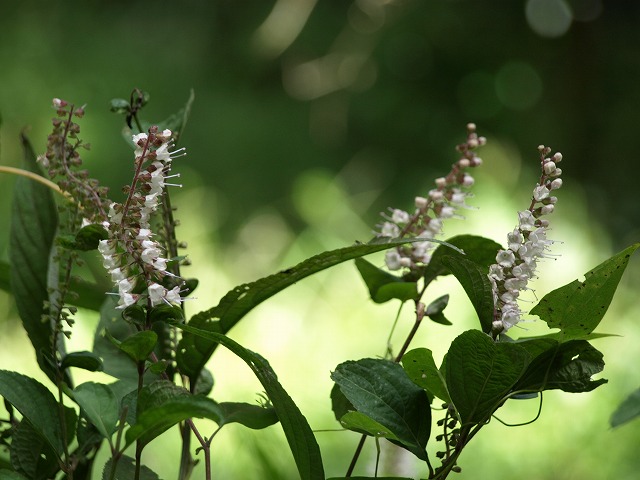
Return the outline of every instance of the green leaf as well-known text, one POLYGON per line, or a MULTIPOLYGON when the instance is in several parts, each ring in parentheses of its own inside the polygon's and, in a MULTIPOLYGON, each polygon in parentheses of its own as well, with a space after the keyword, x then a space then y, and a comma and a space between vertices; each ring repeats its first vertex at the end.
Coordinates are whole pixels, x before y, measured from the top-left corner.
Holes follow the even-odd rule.
POLYGON ((375 479, 380 480, 413 480, 408 477, 377 477, 353 476, 348 477, 331 477, 326 480, 371 480, 375 479))
MULTIPOLYGON (((117 463, 115 475, 112 478, 111 474, 113 462, 113 458, 110 458, 106 463, 103 470, 102 480, 130 480, 136 478, 135 473, 135 460, 127 456, 122 456, 117 463)), ((145 465, 141 465, 139 480, 160 480, 159 476, 145 465)))
POLYGON ((239 423, 251 429, 262 429, 272 425, 278 422, 278 417, 273 407, 264 407, 257 405, 253 405, 245 403, 227 402, 223 402, 218 405, 223 413, 222 424, 239 423))
POLYGON ((154 323, 160 321, 172 321, 170 320, 182 321, 184 318, 184 312, 179 306, 162 304, 152 308, 149 313, 150 322, 154 323))
POLYGON ((106 240, 108 237, 108 233, 102 225, 96 224, 91 224, 80 229, 76 235, 73 248, 77 250, 84 251, 96 250, 100 240, 106 240))
POLYGON ((446 358, 446 382, 450 396, 460 416, 463 425, 484 423, 503 402, 510 391, 525 371, 529 361, 529 355, 525 349, 515 343, 494 343, 489 336, 477 330, 470 330, 463 333, 452 342, 446 358))
POLYGON ((451 273, 448 267, 441 262, 443 256, 450 256, 463 257, 473 262, 486 272, 488 273, 489 266, 495 263, 497 253, 502 247, 501 245, 492 240, 483 237, 471 235, 461 235, 447 239, 445 244, 450 244, 462 250, 464 254, 441 245, 434 252, 430 261, 425 270, 424 276, 427 284, 438 276, 445 275, 451 273))
POLYGON ((439 398, 447 403, 451 403, 451 399, 448 392, 445 380, 437 367, 433 358, 432 351, 426 348, 418 348, 405 353, 402 359, 402 365, 409 378, 417 385, 425 390, 433 396, 439 398))
POLYGON ((406 281, 402 278, 391 274, 375 266, 363 258, 357 258, 355 261, 356 266, 367 286, 372 300, 377 303, 383 303, 393 299, 398 299, 402 302, 408 301, 416 298, 418 294, 417 289, 417 283, 406 281))
POLYGON ((158 124, 159 130, 169 129, 173 132, 176 142, 178 142, 183 132, 190 114, 193 103, 195 99, 195 92, 191 88, 189 97, 183 108, 182 108, 177 112, 158 124))
POLYGON ((529 313, 539 316, 551 328, 559 328, 560 332, 553 337, 563 341, 573 339, 586 338, 598 325, 609 307, 623 273, 632 254, 640 247, 640 243, 636 243, 605 261, 587 273, 584 282, 576 280, 545 295, 529 313))
MULTIPOLYGON (((53 357, 51 338, 53 334, 53 327, 49 321, 42 321, 45 313, 44 302, 49 300, 48 283, 49 259, 56 232, 58 215, 56 206, 51 189, 30 179, 20 176, 16 180, 13 194, 9 244, 11 269, 10 274, 12 291, 20 318, 36 353, 38 364, 51 380, 55 381, 55 371, 43 356, 53 357)), ((37 174, 41 173, 36 162, 36 157, 31 145, 23 134, 21 138, 24 152, 24 168, 37 174)))
POLYGON ((26 477, 16 472, 5 469, 0 469, 0 479, 5 480, 30 480, 29 477, 26 477))
POLYGON ((492 287, 486 270, 475 263, 463 257, 451 256, 441 256, 440 263, 444 266, 456 277, 467 294, 479 318, 481 326, 483 332, 488 333, 491 331, 493 319, 494 305, 492 287))
POLYGON ((447 325, 453 325, 442 313, 448 304, 449 300, 449 295, 447 294, 438 298, 429 304, 425 311, 425 315, 433 321, 440 324, 447 325))
POLYGON ((534 349, 528 349, 531 352, 547 345, 530 363, 521 379, 515 386, 515 390, 538 391, 557 389, 574 393, 588 392, 607 382, 606 378, 593 381, 591 377, 604 369, 603 354, 584 340, 573 340, 561 343, 552 339, 543 338, 536 340, 522 342, 517 344, 526 348, 527 343, 535 343, 534 349))
POLYGON ((263 386, 275 410, 288 442, 302 480, 324 480, 324 474, 320 450, 310 427, 307 421, 291 398, 277 380, 277 376, 267 361, 259 355, 248 350, 224 335, 200 330, 189 325, 175 324, 176 327, 195 335, 223 345, 243 360, 251 369, 263 386))
POLYGON ((130 102, 125 99, 119 98, 115 98, 110 101, 110 111, 119 114, 128 114, 130 111, 130 102))
POLYGON ((90 371, 102 371, 102 361, 98 355, 88 351, 83 351, 79 352, 72 352, 65 355, 61 363, 62 369, 73 367, 79 368, 90 371))
POLYGON ((611 427, 617 427, 640 416, 640 388, 630 394, 618 407, 611 417, 610 421, 611 427))
POLYGON ((337 421, 340 421, 343 416, 350 411, 355 411, 356 409, 353 405, 342 392, 338 384, 334 383, 330 395, 332 406, 332 410, 337 421))
POLYGON ((109 386, 102 384, 91 382, 86 382, 76 387, 74 390, 73 398, 83 410, 88 419, 105 438, 110 438, 115 431, 119 417, 119 405, 115 395, 109 386))
MULTIPOLYGON (((431 421, 431 412, 428 398, 425 391, 413 383, 399 364, 384 359, 363 359, 356 361, 348 361, 338 365, 331 376, 345 396, 358 411, 383 427, 379 432, 387 432, 383 436, 388 437, 393 434, 395 441, 421 459, 426 459, 426 446, 430 435, 431 421)), ((359 428, 373 428, 373 424, 367 424, 361 416, 346 419, 358 422, 359 428)))
POLYGON ((165 399, 163 403, 141 410, 141 405, 139 400, 136 423, 128 429, 125 436, 127 447, 137 440, 143 447, 176 424, 189 418, 208 418, 219 424, 223 414, 215 401, 206 397, 191 395, 187 394, 165 399))
MULTIPOLYGON (((308 276, 346 261, 400 245, 425 240, 421 239, 410 239, 390 240, 386 238, 378 238, 368 244, 359 244, 331 251, 324 252, 308 259, 293 267, 251 283, 238 286, 226 294, 217 306, 193 316, 189 322, 190 326, 208 332, 222 334, 226 333, 252 309, 272 296, 308 276)), ((216 343, 186 332, 179 343, 176 358, 180 371, 192 379, 196 378, 217 347, 216 343)))
POLYGON ((63 451, 62 431, 58 411, 58 404, 50 391, 36 380, 18 373, 4 370, 0 370, 0 395, 12 405, 30 422, 34 429, 52 448, 59 456, 63 451))
POLYGON ((400 442, 400 439, 394 434, 392 430, 379 423, 367 416, 357 411, 350 411, 341 417, 340 422, 343 427, 350 430, 370 436, 378 438, 385 438, 396 442, 400 442))
POLYGON ((11 283, 10 279, 11 273, 11 267, 8 262, 4 261, 5 260, 0 260, 0 289, 6 292, 11 293, 11 283))
POLYGON ((157 342, 157 334, 150 330, 138 332, 127 338, 119 344, 118 348, 127 354, 130 358, 136 362, 143 361, 147 359, 153 350, 157 342))
POLYGON ((49 444, 33 427, 28 421, 22 421, 14 431, 12 437, 10 452, 12 466, 18 472, 27 476, 27 478, 35 480, 52 478, 59 469, 58 457, 49 444))

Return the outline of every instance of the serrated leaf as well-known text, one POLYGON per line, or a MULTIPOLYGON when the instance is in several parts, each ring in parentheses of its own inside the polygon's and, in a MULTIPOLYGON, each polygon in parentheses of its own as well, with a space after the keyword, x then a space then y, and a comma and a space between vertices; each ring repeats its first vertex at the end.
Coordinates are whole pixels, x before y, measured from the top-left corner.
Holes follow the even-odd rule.
POLYGON ((377 303, 383 303, 393 299, 397 299, 403 302, 417 298, 418 293, 417 290, 417 283, 406 281, 402 278, 391 274, 375 266, 363 258, 357 258, 355 261, 356 266, 368 289, 372 300, 377 303))
POLYGON ((418 348, 405 353, 402 359, 402 365, 409 378, 417 385, 425 390, 433 396, 438 397, 446 403, 451 403, 451 399, 448 392, 445 380, 435 363, 432 351, 426 348, 418 348))
MULTIPOLYGON (((391 240, 384 238, 378 238, 368 244, 360 244, 321 253, 308 259, 293 267, 251 283, 238 286, 226 294, 217 306, 193 316, 188 325, 203 331, 220 334, 226 333, 251 310, 264 301, 281 291, 308 276, 346 261, 400 245, 425 240, 421 239, 409 239, 391 240)), ((214 352, 217 344, 202 337, 194 336, 187 331, 179 342, 176 358, 180 371, 192 379, 197 377, 200 371, 214 352)))
MULTIPOLYGON (((602 371, 604 367, 603 354, 584 340, 572 340, 561 343, 551 339, 539 339, 533 349, 537 350, 546 344, 548 346, 536 355, 528 366, 525 373, 515 387, 516 390, 535 391, 558 389, 574 393, 588 392, 607 382, 607 379, 592 380, 592 376, 602 371)), ((522 342, 517 344, 525 348, 528 343, 537 342, 534 340, 530 342, 522 342)))
POLYGON ((640 416, 640 388, 630 394, 618 407, 612 415, 610 419, 610 424, 613 428, 619 426, 640 416))
POLYGON ((515 343, 496 343, 487 335, 477 330, 470 330, 463 333, 453 341, 446 357, 446 382, 449 394, 460 416, 463 426, 482 423, 486 421, 501 404, 505 398, 524 373, 530 358, 525 349, 515 343))
POLYGON ((363 359, 356 361, 347 361, 337 366, 331 377, 339 386, 341 391, 357 411, 383 426, 385 432, 391 432, 399 444, 421 459, 426 459, 426 446, 430 435, 431 421, 431 412, 428 398, 425 391, 413 383, 399 364, 384 359, 363 359))
POLYGON ((430 261, 425 270, 424 277, 427 284, 438 276, 450 274, 449 268, 440 262, 444 256, 461 256, 473 262, 483 269, 488 273, 489 266, 495 263, 496 254, 502 247, 501 245, 492 240, 480 236, 470 235, 459 235, 446 240, 446 243, 455 246, 464 252, 464 254, 452 250, 443 246, 439 246, 434 252, 430 261))
POLYGON ((43 385, 34 379, 15 372, 0 370, 0 395, 12 405, 30 422, 34 429, 51 447, 59 456, 63 451, 62 431, 60 421, 58 404, 50 391, 43 385))
POLYGON ((102 371, 102 361, 99 356, 98 356, 92 352, 86 351, 81 351, 79 352, 73 352, 66 354, 62 360, 61 365, 63 369, 74 367, 90 371, 102 371))
POLYGON ((110 438, 115 431, 119 417, 119 405, 115 395, 109 386, 102 384, 91 382, 87 382, 75 387, 73 395, 74 399, 83 410, 85 415, 101 434, 106 438, 110 438))
POLYGON ((605 261, 587 273, 584 282, 576 280, 545 295, 535 307, 529 312, 533 315, 537 315, 552 328, 560 328, 559 338, 564 340, 584 338, 596 328, 605 314, 612 300, 623 273, 632 254, 640 247, 640 243, 636 243, 605 261))
POLYGON ((257 405, 252 405, 247 403, 227 402, 223 402, 218 404, 222 412, 222 424, 239 423, 251 429, 262 429, 272 425, 278 422, 278 417, 273 407, 264 407, 257 405))
POLYGON ((138 362, 146 360, 153 350, 157 342, 157 334, 153 331, 147 330, 138 332, 122 341, 119 345, 118 348, 127 354, 133 361, 138 362))
MULTIPOLYGON (((9 244, 11 269, 10 274, 12 291, 23 326, 34 348, 39 367, 55 382, 56 373, 43 356, 53 357, 51 342, 53 327, 49 321, 43 321, 43 316, 46 312, 44 308, 44 302, 49 300, 48 283, 49 259, 56 232, 58 215, 52 191, 41 183, 19 176, 16 180, 13 194, 9 244)), ((26 137, 22 134, 21 139, 24 152, 24 169, 40 174, 33 149, 26 137)))
MULTIPOLYGON (((122 456, 116 464, 116 473, 112 476, 111 474, 113 462, 113 458, 109 459, 106 463, 103 469, 102 480, 130 480, 136 478, 135 460, 127 456, 122 456)), ((141 465, 140 470, 139 480, 161 480, 158 475, 145 465, 141 465)))
POLYGON ((440 259, 441 264, 451 272, 461 284, 472 304, 478 316, 480 323, 483 332, 488 333, 491 331, 493 319, 494 307, 492 287, 486 270, 475 263, 463 257, 445 256, 440 259))
POLYGON ((12 466, 18 472, 25 475, 30 479, 37 480, 51 478, 59 469, 58 457, 46 440, 40 435, 36 431, 28 421, 22 421, 14 431, 12 437, 10 452, 12 466))
POLYGON ((278 381, 275 373, 266 360, 259 355, 248 350, 224 335, 200 330, 189 325, 175 324, 176 327, 192 334, 223 345, 243 360, 251 369, 263 386, 275 410, 288 442, 302 480, 324 480, 324 474, 320 450, 310 427, 308 423, 296 405, 278 381))

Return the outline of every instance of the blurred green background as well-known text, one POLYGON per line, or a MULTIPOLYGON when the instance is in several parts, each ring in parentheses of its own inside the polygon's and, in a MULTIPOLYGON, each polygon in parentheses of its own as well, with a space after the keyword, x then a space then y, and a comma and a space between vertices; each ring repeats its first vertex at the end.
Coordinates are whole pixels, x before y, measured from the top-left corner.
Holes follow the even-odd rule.
MULTIPOLYGON (((445 226, 445 234, 474 233, 503 242, 516 220, 515 212, 527 206, 537 173, 537 145, 543 143, 563 153, 564 186, 552 222, 557 259, 545 262, 534 286, 537 297, 576 278, 639 237, 637 133, 640 123, 640 2, 587 0, 472 1, 368 0, 344 1, 276 0, 152 2, 148 1, 5 1, 0 17, 0 113, 2 117, 0 164, 20 166, 19 132, 26 128, 38 152, 45 150, 53 96, 87 106, 81 134, 93 147, 84 157, 87 168, 117 195, 132 173, 132 153, 120 135, 123 119, 109 112, 109 99, 128 96, 136 86, 150 92, 151 103, 141 116, 150 121, 163 119, 183 105, 193 87, 196 99, 182 142, 189 155, 174 162, 185 187, 172 192, 193 266, 188 275, 201 278, 201 287, 188 307, 191 314, 213 305, 232 286, 264 276, 321 251, 368 240, 381 212, 390 206, 409 209, 415 195, 427 193, 435 177, 446 173, 457 157, 452 147, 464 140, 466 122, 474 121, 489 143, 480 153, 486 163, 477 171, 473 211, 445 226)), ((639 384, 638 260, 633 258, 618 295, 599 330, 623 335, 595 343, 605 356, 610 383, 587 395, 548 393, 541 419, 526 427, 508 428, 494 422, 464 451, 459 478, 637 479, 640 422, 609 430, 608 417, 619 402, 639 384)), ((397 305, 371 305, 353 265, 343 265, 295 286, 252 312, 230 335, 267 357, 315 430, 337 428, 329 408, 330 371, 343 360, 382 355, 397 305)), ((296 478, 294 466, 278 427, 255 433, 230 427, 214 440, 214 473, 217 478, 296 478)), ((441 281, 427 297, 451 292, 452 304, 447 311, 455 326, 426 325, 413 346, 429 346, 440 359, 454 337, 474 324, 473 313, 456 282, 441 281)), ((35 362, 9 296, 0 292, 0 367, 36 374, 35 362)), ((219 350, 212 360, 216 400, 254 401, 261 387, 238 361, 219 350)), ((358 438, 348 432, 317 433, 329 475, 343 475, 358 438)), ((164 478, 175 478, 177 470, 176 434, 168 434, 145 452, 145 460, 164 478)), ((0 256, 8 258, 7 233, 13 178, 2 174, 0 184, 0 256)), ((425 469, 397 449, 385 447, 382 458, 385 471, 426 476, 425 469)), ((514 423, 532 418, 538 405, 523 402, 505 407, 504 418, 514 423)), ((96 319, 84 311, 72 342, 78 348, 90 340, 96 319)), ((406 307, 395 339, 396 351, 412 320, 406 307)), ((374 444, 370 441, 359 472, 373 472, 374 444)), ((528 335, 542 327, 532 322, 522 331, 528 335)))

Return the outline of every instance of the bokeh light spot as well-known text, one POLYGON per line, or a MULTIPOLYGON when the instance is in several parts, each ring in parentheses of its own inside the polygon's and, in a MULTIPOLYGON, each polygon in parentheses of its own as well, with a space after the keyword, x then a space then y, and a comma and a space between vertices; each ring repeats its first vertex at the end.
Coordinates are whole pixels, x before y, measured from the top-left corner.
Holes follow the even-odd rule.
POLYGON ((559 37, 567 32, 571 24, 573 17, 571 9, 564 0, 528 0, 525 9, 526 18, 530 27, 534 32, 543 37, 554 38, 559 37))

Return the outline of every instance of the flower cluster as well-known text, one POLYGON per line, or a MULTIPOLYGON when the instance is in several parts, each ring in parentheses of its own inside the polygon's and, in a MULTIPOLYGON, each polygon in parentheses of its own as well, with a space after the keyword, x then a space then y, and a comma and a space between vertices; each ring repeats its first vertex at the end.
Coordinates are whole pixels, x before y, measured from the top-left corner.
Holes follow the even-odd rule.
MULTIPOLYGON (((395 238, 400 237, 411 236, 430 239, 441 233, 443 220, 456 216, 456 210, 460 208, 467 208, 465 201, 469 194, 468 190, 474 183, 474 178, 468 173, 468 169, 481 165, 482 161, 476 154, 475 150, 486 143, 486 138, 477 136, 475 124, 471 123, 467 125, 467 141, 455 148, 462 156, 453 166, 448 175, 435 180, 435 188, 429 191, 428 197, 415 197, 415 210, 413 214, 400 209, 390 209, 390 214, 382 214, 384 221, 379 227, 380 231, 375 233, 378 236, 395 238)), ((385 263, 390 270, 399 270, 405 268, 412 270, 426 264, 430 261, 433 242, 425 241, 399 247, 387 251, 385 258, 385 263)))
POLYGON ((495 338, 498 334, 505 332, 520 321, 522 313, 517 301, 521 291, 526 290, 528 281, 534 277, 538 259, 545 257, 549 246, 554 241, 547 239, 548 221, 542 217, 553 212, 558 198, 551 194, 562 186, 561 169, 556 166, 562 159, 562 153, 555 153, 552 158, 548 156, 552 149, 541 145, 539 149, 541 161, 541 177, 533 192, 531 203, 528 209, 518 212, 518 226, 508 236, 508 249, 498 251, 495 264, 490 267, 489 275, 494 295, 494 319, 492 327, 492 334, 495 338))
POLYGON ((103 257, 103 262, 118 290, 119 299, 118 308, 125 308, 134 304, 145 294, 151 307, 164 303, 175 304, 182 302, 179 285, 167 290, 162 284, 162 279, 173 274, 167 271, 167 259, 163 257, 163 247, 154 239, 150 221, 152 215, 158 208, 165 187, 173 185, 165 181, 178 175, 168 175, 173 158, 184 155, 184 149, 172 151, 173 143, 170 129, 159 133, 157 127, 152 127, 148 133, 142 133, 132 136, 136 146, 135 173, 131 186, 126 189, 128 196, 124 203, 112 203, 109 208, 108 219, 103 224, 109 235, 108 239, 100 241, 99 250, 103 257), (144 279, 144 285, 138 285, 138 279, 144 279))

